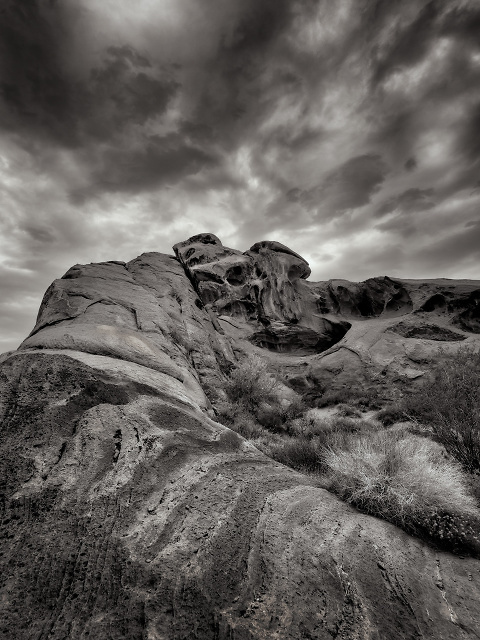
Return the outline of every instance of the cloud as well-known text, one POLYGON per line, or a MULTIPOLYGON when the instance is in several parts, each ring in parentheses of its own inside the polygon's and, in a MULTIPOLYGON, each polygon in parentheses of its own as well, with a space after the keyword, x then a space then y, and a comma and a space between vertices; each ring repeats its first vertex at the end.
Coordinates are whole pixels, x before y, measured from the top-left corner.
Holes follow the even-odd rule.
POLYGON ((121 3, 92 0, 7 0, 0 11, 0 268, 2 279, 3 348, 18 342, 18 328, 33 325, 35 308, 51 280, 75 262, 131 258, 148 249, 170 253, 172 244, 204 228, 215 233, 231 246, 245 249, 264 237, 289 244, 313 264, 313 278, 360 278, 383 274, 414 277, 472 277, 477 275, 476 226, 465 227, 479 216, 480 52, 478 37, 480 10, 477 0, 402 0, 263 0, 197 0, 121 3))
POLYGON ((360 208, 369 203, 372 197, 380 188, 388 172, 388 168, 380 156, 376 154, 364 154, 351 158, 328 173, 320 184, 308 190, 293 188, 288 191, 286 195, 287 200, 294 203, 298 202, 308 210, 316 211, 315 217, 329 218, 353 209, 360 208))
POLYGON ((381 82, 394 71, 411 66, 424 58, 430 47, 437 28, 437 20, 441 12, 441 4, 436 0, 431 0, 425 3, 417 3, 416 10, 411 17, 412 3, 407 3, 408 8, 405 12, 405 18, 398 20, 390 31, 388 39, 379 51, 376 61, 376 67, 372 79, 374 84, 381 82))
POLYGON ((435 204, 432 198, 434 191, 433 189, 427 189, 411 188, 383 202, 376 210, 376 215, 382 217, 393 212, 407 213, 409 214, 429 209, 431 209, 435 204))

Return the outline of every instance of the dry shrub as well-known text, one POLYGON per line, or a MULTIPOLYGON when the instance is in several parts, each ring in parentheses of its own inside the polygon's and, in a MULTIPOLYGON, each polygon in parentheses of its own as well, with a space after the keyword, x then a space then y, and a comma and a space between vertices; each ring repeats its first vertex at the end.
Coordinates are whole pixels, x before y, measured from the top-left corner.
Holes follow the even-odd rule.
POLYGON ((336 411, 338 416, 342 417, 361 418, 361 411, 349 404, 340 403, 340 404, 336 406, 336 411))
POLYGON ((363 511, 391 522, 412 533, 423 534, 447 544, 453 549, 457 547, 480 547, 477 536, 480 522, 480 512, 476 507, 476 500, 469 494, 467 481, 459 465, 446 459, 442 447, 430 440, 403 432, 381 431, 351 437, 344 447, 330 447, 323 453, 323 461, 331 476, 331 488, 339 497, 363 511))
POLYGON ((309 438, 318 437, 328 444, 331 440, 334 434, 341 434, 360 433, 366 431, 377 430, 380 426, 377 422, 359 417, 347 417, 336 415, 330 417, 326 417, 318 414, 315 409, 308 411, 299 418, 292 421, 288 424, 288 431, 291 436, 301 436, 309 438))
POLYGON ((365 420, 333 417, 331 418, 319 417, 314 410, 310 410, 303 416, 292 421, 288 426, 288 435, 281 437, 277 435, 275 439, 268 442, 255 443, 265 453, 279 462, 302 472, 317 475, 324 473, 327 469, 323 460, 323 454, 327 448, 346 448, 351 439, 352 433, 364 433, 378 428, 378 424, 365 420))
POLYGON ((326 389, 315 401, 316 406, 321 408, 324 407, 335 406, 340 404, 358 407, 361 409, 379 409, 381 406, 381 401, 378 390, 373 381, 369 381, 362 385, 355 385, 347 386, 335 389, 326 389))
POLYGON ((262 402, 276 401, 276 396, 275 392, 278 388, 279 384, 277 378, 271 375, 268 370, 268 363, 257 355, 251 355, 244 359, 230 374, 228 378, 225 390, 230 400, 234 402, 240 403, 252 410, 258 407, 262 402))
POLYGON ((403 408, 405 413, 432 428, 435 439, 443 445, 449 454, 456 458, 469 473, 480 472, 480 352, 475 352, 470 349, 462 348, 454 355, 444 356, 442 360, 434 369, 432 379, 424 384, 418 391, 403 400, 403 408))
POLYGON ((408 417, 405 412, 406 410, 402 403, 396 403, 388 405, 376 413, 376 418, 386 427, 391 426, 394 424, 408 420, 408 417))
POLYGON ((273 442, 262 449, 268 456, 285 465, 302 472, 317 474, 322 471, 322 460, 320 454, 321 448, 317 439, 311 439, 303 437, 291 438, 293 437, 286 437, 280 442, 273 442))

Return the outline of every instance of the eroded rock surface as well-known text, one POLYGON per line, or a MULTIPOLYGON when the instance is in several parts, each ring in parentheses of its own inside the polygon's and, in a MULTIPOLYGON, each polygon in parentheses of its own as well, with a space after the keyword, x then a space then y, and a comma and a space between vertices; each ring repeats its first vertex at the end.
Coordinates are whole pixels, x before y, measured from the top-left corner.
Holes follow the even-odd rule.
POLYGON ((198 294, 220 331, 224 332, 238 349, 248 351, 250 343, 262 349, 265 357, 278 356, 275 361, 287 374, 297 392, 303 389, 311 403, 327 389, 371 388, 385 399, 390 397, 394 385, 400 390, 420 380, 442 349, 448 353, 460 347, 479 344, 480 281, 457 281, 442 279, 422 281, 377 277, 358 283, 341 280, 309 283, 310 268, 303 258, 280 243, 265 241, 257 243, 244 253, 224 247, 219 239, 211 234, 200 234, 173 247, 198 294))
POLYGON ((430 357, 439 340, 411 337, 387 330, 403 322, 429 322, 468 337, 444 343, 451 349, 479 338, 454 324, 461 313, 475 317, 475 283, 427 284, 379 279, 364 284, 307 283, 308 266, 298 255, 275 243, 260 243, 244 254, 224 248, 215 237, 205 233, 176 248, 179 258, 149 252, 126 264, 77 265, 47 290, 34 330, 17 351, 0 357, 0 638, 7 640, 189 640, 329 639, 473 639, 480 635, 480 561, 439 551, 383 521, 359 513, 316 485, 314 480, 272 461, 235 433, 215 422, 203 389, 222 384, 223 373, 235 362, 238 352, 251 349, 299 371, 297 384, 311 384, 323 371, 338 377, 355 366, 391 369, 430 357), (347 332, 327 351, 298 354, 329 327, 332 332, 338 324, 347 332), (428 311, 441 288, 448 305, 428 311))

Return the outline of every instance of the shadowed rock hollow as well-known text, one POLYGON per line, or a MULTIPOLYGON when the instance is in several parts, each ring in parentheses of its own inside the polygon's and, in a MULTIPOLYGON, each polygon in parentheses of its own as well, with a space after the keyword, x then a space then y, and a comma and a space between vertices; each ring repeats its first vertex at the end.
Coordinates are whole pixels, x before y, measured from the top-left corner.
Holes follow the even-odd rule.
POLYGON ((307 261, 277 242, 260 242, 244 253, 226 248, 211 234, 202 234, 175 246, 176 257, 149 252, 128 263, 113 262, 73 267, 46 292, 34 330, 16 352, 1 355, 0 508, 0 638, 17 640, 110 639, 140 640, 302 638, 386 639, 397 638, 467 639, 480 637, 480 561, 435 550, 386 522, 358 513, 306 477, 267 458, 243 438, 211 419, 215 417, 203 389, 219 387, 240 353, 254 351, 281 364, 297 384, 314 390, 317 380, 340 384, 351 375, 377 375, 380 380, 411 382, 422 376, 440 346, 448 350, 478 341, 478 307, 480 283, 464 281, 414 281, 378 277, 359 284, 342 281, 310 283, 307 261))

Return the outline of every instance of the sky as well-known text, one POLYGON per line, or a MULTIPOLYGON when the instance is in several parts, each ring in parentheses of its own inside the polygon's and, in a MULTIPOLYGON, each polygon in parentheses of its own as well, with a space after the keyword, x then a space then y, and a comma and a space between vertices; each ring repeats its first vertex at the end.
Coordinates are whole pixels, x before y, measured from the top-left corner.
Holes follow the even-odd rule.
POLYGON ((135 0, 0 0, 0 352, 16 348, 33 327, 41 299, 48 285, 76 263, 132 259, 146 250, 172 253, 172 245, 202 231, 217 234, 226 246, 244 250, 260 240, 278 240, 304 256, 312 267, 311 281, 344 278, 357 281, 380 275, 410 278, 480 278, 480 0, 135 0))

